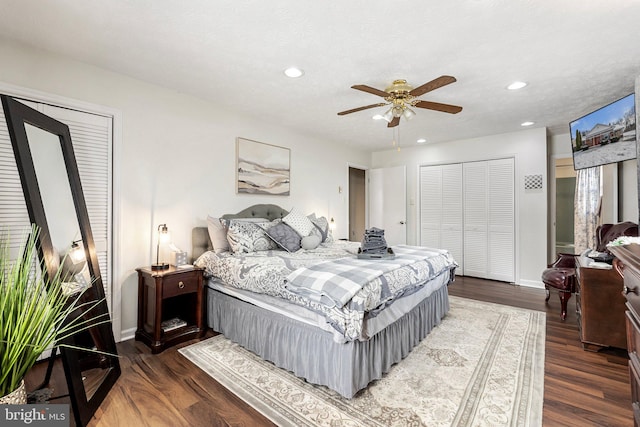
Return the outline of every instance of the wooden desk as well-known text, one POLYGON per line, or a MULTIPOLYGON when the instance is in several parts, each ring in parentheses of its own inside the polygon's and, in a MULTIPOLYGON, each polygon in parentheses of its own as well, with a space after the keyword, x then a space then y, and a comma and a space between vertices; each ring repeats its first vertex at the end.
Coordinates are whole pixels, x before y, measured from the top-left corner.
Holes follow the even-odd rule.
POLYGON ((619 274, 612 268, 605 269, 589 267, 591 260, 585 257, 576 257, 576 308, 581 341, 585 350, 596 351, 604 347, 627 348, 625 326, 625 299, 622 293, 623 281, 619 274))

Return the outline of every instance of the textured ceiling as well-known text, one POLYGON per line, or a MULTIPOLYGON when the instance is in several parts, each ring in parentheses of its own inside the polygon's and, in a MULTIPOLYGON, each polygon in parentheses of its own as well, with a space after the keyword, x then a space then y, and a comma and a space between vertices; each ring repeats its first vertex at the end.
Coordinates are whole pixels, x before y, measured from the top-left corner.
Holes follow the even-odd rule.
POLYGON ((439 142, 522 130, 520 123, 530 121, 554 134, 568 133, 568 122, 633 91, 635 77, 640 75, 640 0, 397 0, 393 1, 361 0, 330 1, 306 0, 251 1, 210 0, 0 0, 0 36, 212 101, 244 114, 265 119, 312 135, 370 150, 391 148, 392 133, 384 122, 371 120, 373 113, 385 111, 382 107, 338 117, 336 112, 379 102, 381 98, 349 88, 356 83, 383 89, 399 77, 416 87, 441 75, 453 75, 459 81, 424 95, 419 99, 461 105, 464 111, 456 115, 420 109, 413 120, 399 125, 401 146, 413 145, 418 138, 439 142), (306 70, 304 77, 296 79, 285 78, 282 71, 293 64, 306 70), (504 88, 516 79, 530 83, 527 87, 515 92, 504 88))

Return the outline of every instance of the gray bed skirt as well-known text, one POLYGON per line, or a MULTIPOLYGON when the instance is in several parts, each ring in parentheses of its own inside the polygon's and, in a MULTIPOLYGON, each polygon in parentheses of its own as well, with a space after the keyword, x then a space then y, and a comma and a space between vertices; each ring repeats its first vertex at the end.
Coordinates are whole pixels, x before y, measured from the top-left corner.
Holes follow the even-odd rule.
POLYGON ((444 285, 402 317, 366 341, 356 341, 337 344, 330 333, 208 288, 208 326, 245 348, 280 367, 289 371, 313 384, 325 385, 349 399, 372 381, 380 378, 395 364, 407 356, 411 350, 437 326, 449 310, 448 287, 444 285))

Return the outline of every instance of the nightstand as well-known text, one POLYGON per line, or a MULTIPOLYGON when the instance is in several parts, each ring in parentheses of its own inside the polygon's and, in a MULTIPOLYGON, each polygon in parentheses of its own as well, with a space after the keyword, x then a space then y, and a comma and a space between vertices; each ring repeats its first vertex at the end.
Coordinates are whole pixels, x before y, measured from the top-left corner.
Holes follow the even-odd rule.
POLYGON ((135 269, 138 273, 138 321, 135 339, 143 342, 149 346, 154 354, 162 351, 167 347, 194 338, 201 338, 205 332, 203 315, 204 311, 203 284, 203 270, 195 267, 177 268, 172 266, 167 269, 161 270, 153 270, 149 267, 135 269), (176 320, 172 326, 168 324, 170 320, 176 320))

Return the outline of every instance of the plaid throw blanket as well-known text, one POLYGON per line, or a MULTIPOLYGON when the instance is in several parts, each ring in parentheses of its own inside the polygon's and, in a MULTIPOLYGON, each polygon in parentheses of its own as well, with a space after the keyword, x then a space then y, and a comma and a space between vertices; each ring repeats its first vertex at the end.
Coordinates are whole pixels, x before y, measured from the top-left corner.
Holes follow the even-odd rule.
POLYGON ((384 274, 407 265, 441 255, 448 251, 414 246, 400 245, 393 248, 396 255, 394 259, 358 259, 354 257, 342 258, 296 269, 287 276, 285 286, 292 293, 303 296, 331 307, 342 307, 350 301, 353 296, 369 282, 384 274))

